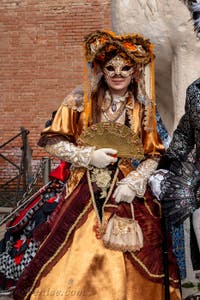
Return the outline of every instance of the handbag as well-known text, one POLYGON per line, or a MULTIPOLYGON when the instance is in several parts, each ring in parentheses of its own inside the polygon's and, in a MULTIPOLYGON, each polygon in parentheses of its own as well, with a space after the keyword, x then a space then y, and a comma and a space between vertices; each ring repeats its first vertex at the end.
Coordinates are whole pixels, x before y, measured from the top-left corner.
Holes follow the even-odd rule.
POLYGON ((106 231, 103 237, 103 241, 105 246, 106 247, 113 250, 117 250, 125 252, 128 251, 130 252, 135 251, 139 251, 143 246, 143 235, 141 227, 135 219, 134 214, 134 210, 132 202, 130 205, 131 207, 132 218, 127 218, 121 217, 115 214, 109 219, 106 229, 106 231))

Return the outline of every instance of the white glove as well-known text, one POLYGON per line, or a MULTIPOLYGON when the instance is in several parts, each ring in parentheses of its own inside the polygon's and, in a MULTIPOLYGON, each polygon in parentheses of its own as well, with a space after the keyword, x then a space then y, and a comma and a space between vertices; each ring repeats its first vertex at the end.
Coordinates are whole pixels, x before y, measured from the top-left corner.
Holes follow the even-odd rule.
POLYGON ((155 171, 153 175, 152 174, 148 180, 148 183, 151 188, 152 191, 155 196, 158 200, 160 200, 161 188, 161 183, 164 178, 164 175, 170 171, 164 169, 160 169, 156 171, 155 171))
POLYGON ((116 159, 118 158, 111 156, 117 154, 117 150, 110 148, 100 148, 100 149, 93 151, 93 153, 91 155, 89 164, 98 168, 104 168, 109 165, 109 164, 114 163, 118 160, 116 159))
POLYGON ((136 195, 136 191, 132 190, 127 184, 122 184, 124 185, 118 185, 113 194, 113 198, 114 197, 116 202, 118 203, 123 201, 124 202, 131 203, 134 199, 136 195))

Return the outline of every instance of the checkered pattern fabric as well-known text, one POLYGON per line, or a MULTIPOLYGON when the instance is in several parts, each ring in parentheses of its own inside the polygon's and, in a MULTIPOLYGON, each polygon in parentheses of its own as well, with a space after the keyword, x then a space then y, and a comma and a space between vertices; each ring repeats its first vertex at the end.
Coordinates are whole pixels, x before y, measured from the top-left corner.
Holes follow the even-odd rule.
POLYGON ((18 280, 21 274, 26 267, 30 262, 37 252, 38 246, 37 242, 31 241, 28 246, 28 247, 25 252, 23 258, 19 264, 16 264, 14 259, 12 258, 11 257, 7 251, 3 252, 0 256, 0 271, 5 277, 9 279, 18 280))

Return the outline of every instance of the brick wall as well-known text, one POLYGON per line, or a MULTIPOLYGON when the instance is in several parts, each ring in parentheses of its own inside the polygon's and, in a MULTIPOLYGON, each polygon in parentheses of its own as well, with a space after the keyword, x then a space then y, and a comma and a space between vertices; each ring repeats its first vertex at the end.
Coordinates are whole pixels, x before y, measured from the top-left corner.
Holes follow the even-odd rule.
MULTIPOLYGON (((1 38, 0 47, 0 111, 1 119, 0 126, 1 130, 0 141, 0 145, 20 131, 21 125, 30 131, 29 138, 29 142, 33 152, 33 158, 36 163, 43 156, 47 155, 42 149, 37 146, 40 132, 44 126, 44 123, 51 117, 51 112, 55 110, 69 91, 75 86, 82 82, 83 74, 83 65, 82 46, 83 36, 97 29, 111 29, 111 7, 110 0, 45 0, 3 0, 0 6, 0 34, 1 38)), ((14 152, 14 157, 19 155, 18 142, 16 141, 13 145, 7 146, 0 150, 5 155, 9 155, 14 152)), ((4 172, 8 168, 7 164, 0 158, 0 182, 4 176, 8 176, 13 171, 4 172)))

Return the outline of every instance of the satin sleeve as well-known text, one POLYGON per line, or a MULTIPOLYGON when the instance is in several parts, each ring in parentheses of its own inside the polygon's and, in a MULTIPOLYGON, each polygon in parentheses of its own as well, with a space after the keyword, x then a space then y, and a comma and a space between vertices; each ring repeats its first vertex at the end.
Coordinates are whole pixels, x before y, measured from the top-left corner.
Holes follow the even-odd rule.
POLYGON ((165 148, 157 131, 158 130, 150 131, 146 130, 144 127, 144 108, 140 103, 136 102, 134 106, 133 114, 134 124, 134 131, 141 137, 143 145, 145 158, 146 157, 150 157, 151 158, 155 157, 159 157, 165 152, 165 148))
POLYGON ((83 128, 83 113, 68 107, 66 104, 62 104, 57 111, 52 123, 49 127, 45 128, 41 133, 41 137, 38 143, 38 145, 43 147, 52 142, 62 140, 67 140, 74 143, 75 142, 77 137, 81 132, 83 128))
POLYGON ((145 156, 153 158, 154 157, 160 157, 163 153, 164 155, 165 150, 164 146, 157 132, 147 132, 147 131, 143 129, 143 135, 142 137, 144 149, 144 154, 145 156))

